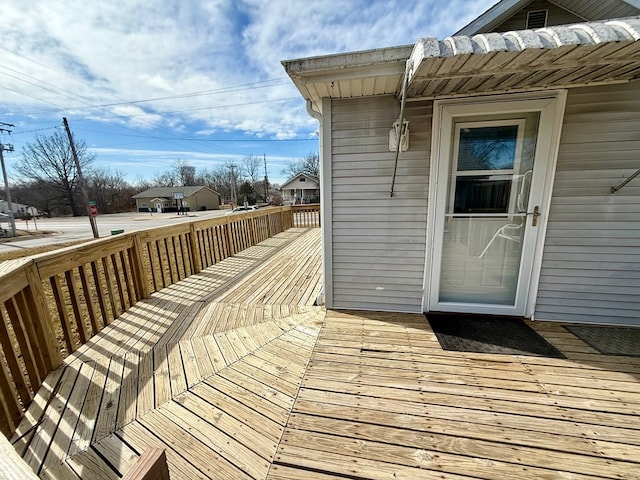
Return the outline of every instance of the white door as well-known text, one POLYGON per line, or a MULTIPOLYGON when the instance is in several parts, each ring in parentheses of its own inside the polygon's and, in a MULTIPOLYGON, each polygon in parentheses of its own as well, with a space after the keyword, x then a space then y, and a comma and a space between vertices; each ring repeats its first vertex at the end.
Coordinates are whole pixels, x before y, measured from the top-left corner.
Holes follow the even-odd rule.
POLYGON ((435 184, 432 210, 431 264, 426 310, 528 316, 532 313, 532 287, 537 284, 536 270, 539 266, 559 134, 559 99, 555 96, 531 100, 488 101, 465 104, 458 102, 436 103, 435 114, 439 130, 435 129, 435 184))

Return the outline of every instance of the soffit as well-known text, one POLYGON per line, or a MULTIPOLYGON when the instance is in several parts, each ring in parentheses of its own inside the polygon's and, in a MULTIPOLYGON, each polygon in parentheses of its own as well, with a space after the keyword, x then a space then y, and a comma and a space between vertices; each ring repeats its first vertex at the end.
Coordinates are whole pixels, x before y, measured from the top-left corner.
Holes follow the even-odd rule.
POLYGON ((346 98, 394 94, 398 91, 404 73, 406 61, 411 53, 413 46, 399 46, 389 48, 324 56, 282 61, 283 66, 304 98, 319 106, 322 97, 337 98, 346 98))

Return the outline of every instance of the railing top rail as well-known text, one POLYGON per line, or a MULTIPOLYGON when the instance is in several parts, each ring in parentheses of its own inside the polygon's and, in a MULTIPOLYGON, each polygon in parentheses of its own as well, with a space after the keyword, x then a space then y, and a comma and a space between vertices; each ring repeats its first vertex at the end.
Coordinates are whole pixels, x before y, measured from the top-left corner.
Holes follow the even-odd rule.
POLYGON ((212 225, 223 225, 231 221, 260 216, 265 212, 272 213, 284 211, 292 207, 265 207, 255 212, 245 212, 208 219, 197 219, 190 222, 182 222, 171 226, 153 227, 115 236, 105 237, 58 249, 17 259, 0 262, 0 281, 22 270, 34 262, 41 266, 52 265, 63 259, 67 265, 73 264, 75 266, 82 265, 91 261, 96 253, 105 256, 131 246, 133 237, 138 234, 144 240, 154 239, 158 236, 167 236, 168 231, 175 233, 185 233, 189 231, 192 223, 198 229, 206 228, 212 225))

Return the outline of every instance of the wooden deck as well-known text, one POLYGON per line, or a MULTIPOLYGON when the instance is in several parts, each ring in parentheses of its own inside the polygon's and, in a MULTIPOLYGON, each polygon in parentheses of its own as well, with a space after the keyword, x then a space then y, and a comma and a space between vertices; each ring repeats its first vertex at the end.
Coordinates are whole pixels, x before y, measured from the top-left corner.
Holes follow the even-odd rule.
POLYGON ((172 479, 433 479, 640 479, 640 358, 601 356, 558 324, 534 323, 534 327, 568 357, 564 360, 518 356, 443 352, 422 315, 328 311, 313 305, 321 290, 319 229, 298 229, 285 232, 159 292, 134 307, 67 360, 64 367, 50 375, 13 439, 15 448, 42 479, 117 479, 127 472, 144 450, 155 447, 165 448, 172 479))

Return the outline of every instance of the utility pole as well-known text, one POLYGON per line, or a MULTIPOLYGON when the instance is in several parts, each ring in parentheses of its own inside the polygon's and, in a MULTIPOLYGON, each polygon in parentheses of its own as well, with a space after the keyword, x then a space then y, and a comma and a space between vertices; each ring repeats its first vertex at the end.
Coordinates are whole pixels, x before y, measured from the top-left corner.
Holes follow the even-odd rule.
POLYGON ((238 167, 234 164, 230 164, 229 167, 231 171, 231 199, 234 206, 234 207, 238 205, 237 203, 236 186, 235 168, 237 168, 238 167))
POLYGON ((89 202, 89 199, 85 181, 82 175, 81 168, 72 135, 66 117, 63 117, 63 122, 69 141, 78 175, 86 211, 89 218, 94 238, 99 238, 99 235, 95 218, 92 214, 89 202))
MULTIPOLYGON (((13 212, 13 208, 5 165, 3 153, 4 151, 13 152, 14 150, 13 145, 9 144, 3 144, 0 141, 0 162, 3 174, 5 188, 5 192, 8 209, 8 213, 10 224, 12 237, 16 236, 15 220, 13 212)), ((0 133, 5 133, 10 134, 11 130, 0 128, 0 133)), ((14 127, 14 125, 8 123, 0 122, 0 124, 9 127, 14 127)))
POLYGON ((269 190, 269 185, 268 180, 267 169, 266 154, 263 154, 264 164, 264 169, 265 177, 264 175, 265 193, 265 202, 269 204, 269 194, 268 196, 269 190))

